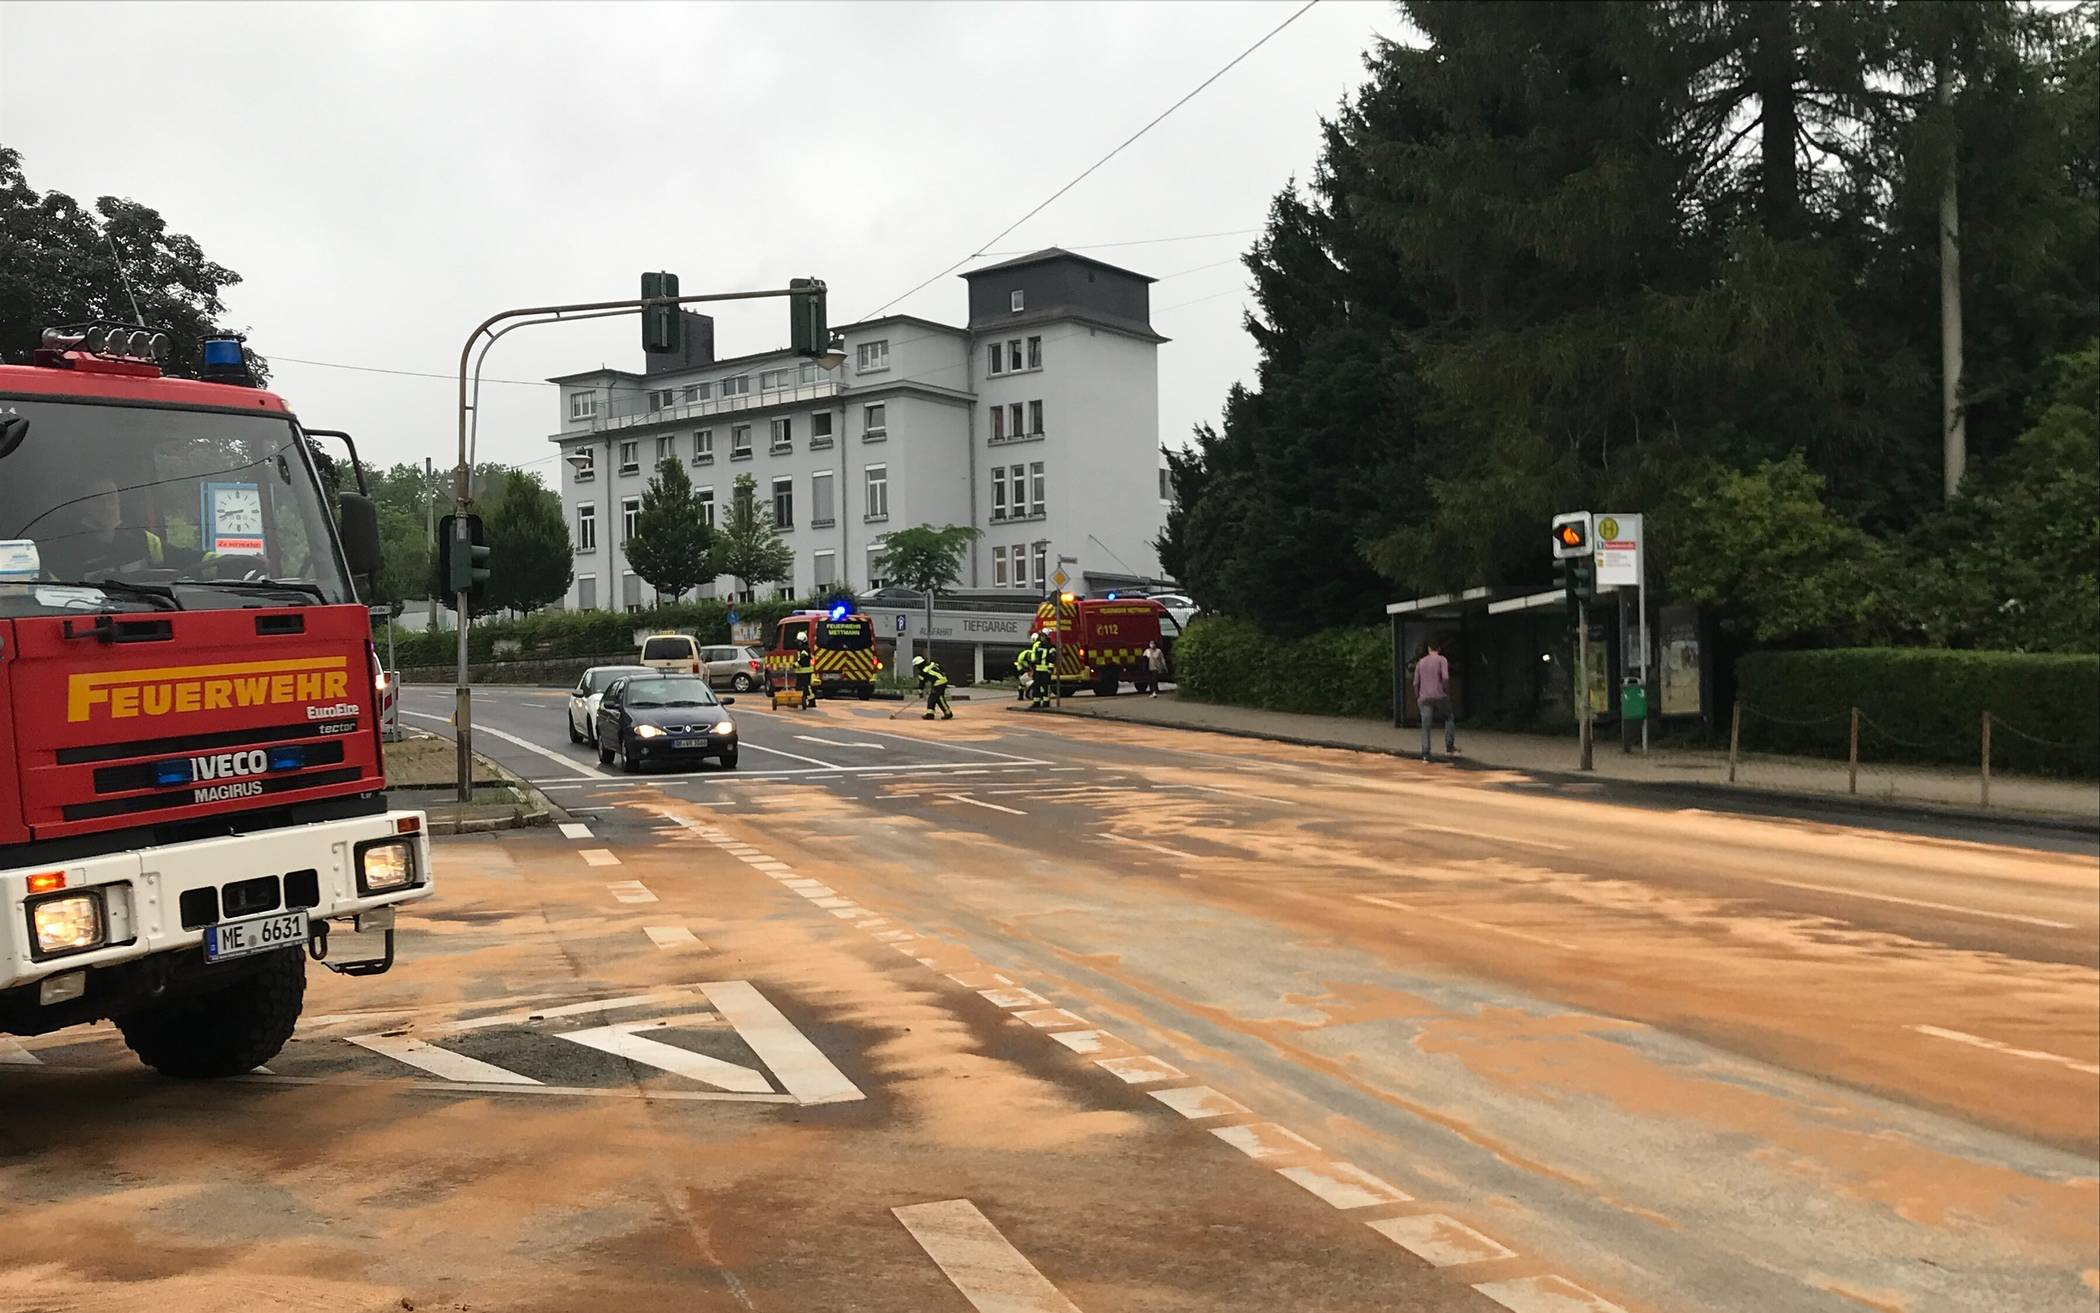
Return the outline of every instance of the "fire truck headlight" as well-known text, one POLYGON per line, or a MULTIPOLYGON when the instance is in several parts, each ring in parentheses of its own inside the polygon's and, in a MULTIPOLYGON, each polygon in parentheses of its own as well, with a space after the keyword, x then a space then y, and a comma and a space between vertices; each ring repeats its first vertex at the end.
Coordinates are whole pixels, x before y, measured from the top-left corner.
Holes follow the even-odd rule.
POLYGON ((362 847, 357 854, 359 889, 364 894, 388 892, 416 884, 420 879, 413 842, 382 841, 362 847))
POLYGON ((44 898, 31 904, 30 917, 38 954, 47 955, 77 952, 98 947, 106 941, 108 931, 100 891, 87 890, 44 898))

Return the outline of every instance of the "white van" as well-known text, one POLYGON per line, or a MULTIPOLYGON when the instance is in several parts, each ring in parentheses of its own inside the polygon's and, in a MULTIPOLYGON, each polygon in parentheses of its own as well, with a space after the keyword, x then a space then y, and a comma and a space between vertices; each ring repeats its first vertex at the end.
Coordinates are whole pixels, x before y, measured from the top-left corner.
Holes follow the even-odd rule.
POLYGON ((690 635, 672 633, 652 635, 644 639, 640 648, 640 661, 642 665, 659 670, 699 674, 703 668, 698 640, 690 635))

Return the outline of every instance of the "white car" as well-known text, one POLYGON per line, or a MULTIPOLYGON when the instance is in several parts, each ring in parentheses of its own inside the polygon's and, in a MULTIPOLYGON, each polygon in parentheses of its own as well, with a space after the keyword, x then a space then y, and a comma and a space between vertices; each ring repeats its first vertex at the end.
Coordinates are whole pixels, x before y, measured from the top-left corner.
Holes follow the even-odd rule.
POLYGON ((613 665, 587 668, 570 692, 566 709, 567 725, 570 742, 578 744, 593 742, 597 715, 603 693, 616 680, 632 675, 655 673, 650 667, 638 665, 613 665))
POLYGON ((1172 593, 1159 593, 1150 595, 1150 600, 1156 601, 1166 608, 1179 628, 1186 628, 1199 609, 1196 603, 1188 595, 1172 593))

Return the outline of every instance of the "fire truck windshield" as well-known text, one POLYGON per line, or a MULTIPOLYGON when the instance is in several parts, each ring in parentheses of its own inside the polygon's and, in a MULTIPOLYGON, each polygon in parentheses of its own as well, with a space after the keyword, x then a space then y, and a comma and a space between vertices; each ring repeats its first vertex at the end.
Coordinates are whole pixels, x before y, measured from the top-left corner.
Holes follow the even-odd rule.
POLYGON ((325 502, 293 424, 283 417, 19 398, 3 403, 29 423, 21 442, 0 461, 0 615, 25 615, 84 609, 205 609, 355 600, 338 554, 325 502))

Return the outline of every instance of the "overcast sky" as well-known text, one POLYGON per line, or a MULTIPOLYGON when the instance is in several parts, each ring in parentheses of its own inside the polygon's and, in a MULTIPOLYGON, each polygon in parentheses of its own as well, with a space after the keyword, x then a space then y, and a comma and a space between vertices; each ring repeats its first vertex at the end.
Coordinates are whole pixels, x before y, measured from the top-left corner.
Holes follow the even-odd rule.
MULTIPOLYGON (((353 431, 371 460, 452 459, 455 426, 451 383, 295 363, 304 360, 450 374, 471 326, 502 307, 635 295, 640 270, 672 269, 687 292, 781 285, 790 276, 824 277, 834 324, 859 318, 983 244, 1293 12, 1301 1, 1221 3, 482 4, 43 4, 0 2, 0 142, 21 150, 30 185, 82 199, 116 193, 150 205, 245 279, 229 296, 229 318, 275 366, 275 383, 309 424, 353 431)), ((1318 120, 1361 81, 1361 53, 1399 21, 1385 4, 1324 0, 1140 141, 996 246, 998 252, 1117 243, 1088 253, 1153 276, 1153 325, 1173 341, 1160 349, 1161 440, 1177 444, 1254 365, 1240 322, 1246 277, 1236 260, 1287 178, 1308 176, 1318 153, 1318 120)), ((598 365, 640 369, 635 321, 521 329, 493 351, 488 376, 527 381, 598 365)), ((480 453, 550 473, 556 390, 509 384, 486 387, 480 453)), ((718 313, 718 353, 728 356, 785 346, 785 307, 763 302, 718 313)), ((892 308, 948 322, 965 320, 965 285, 951 275, 892 308)))

